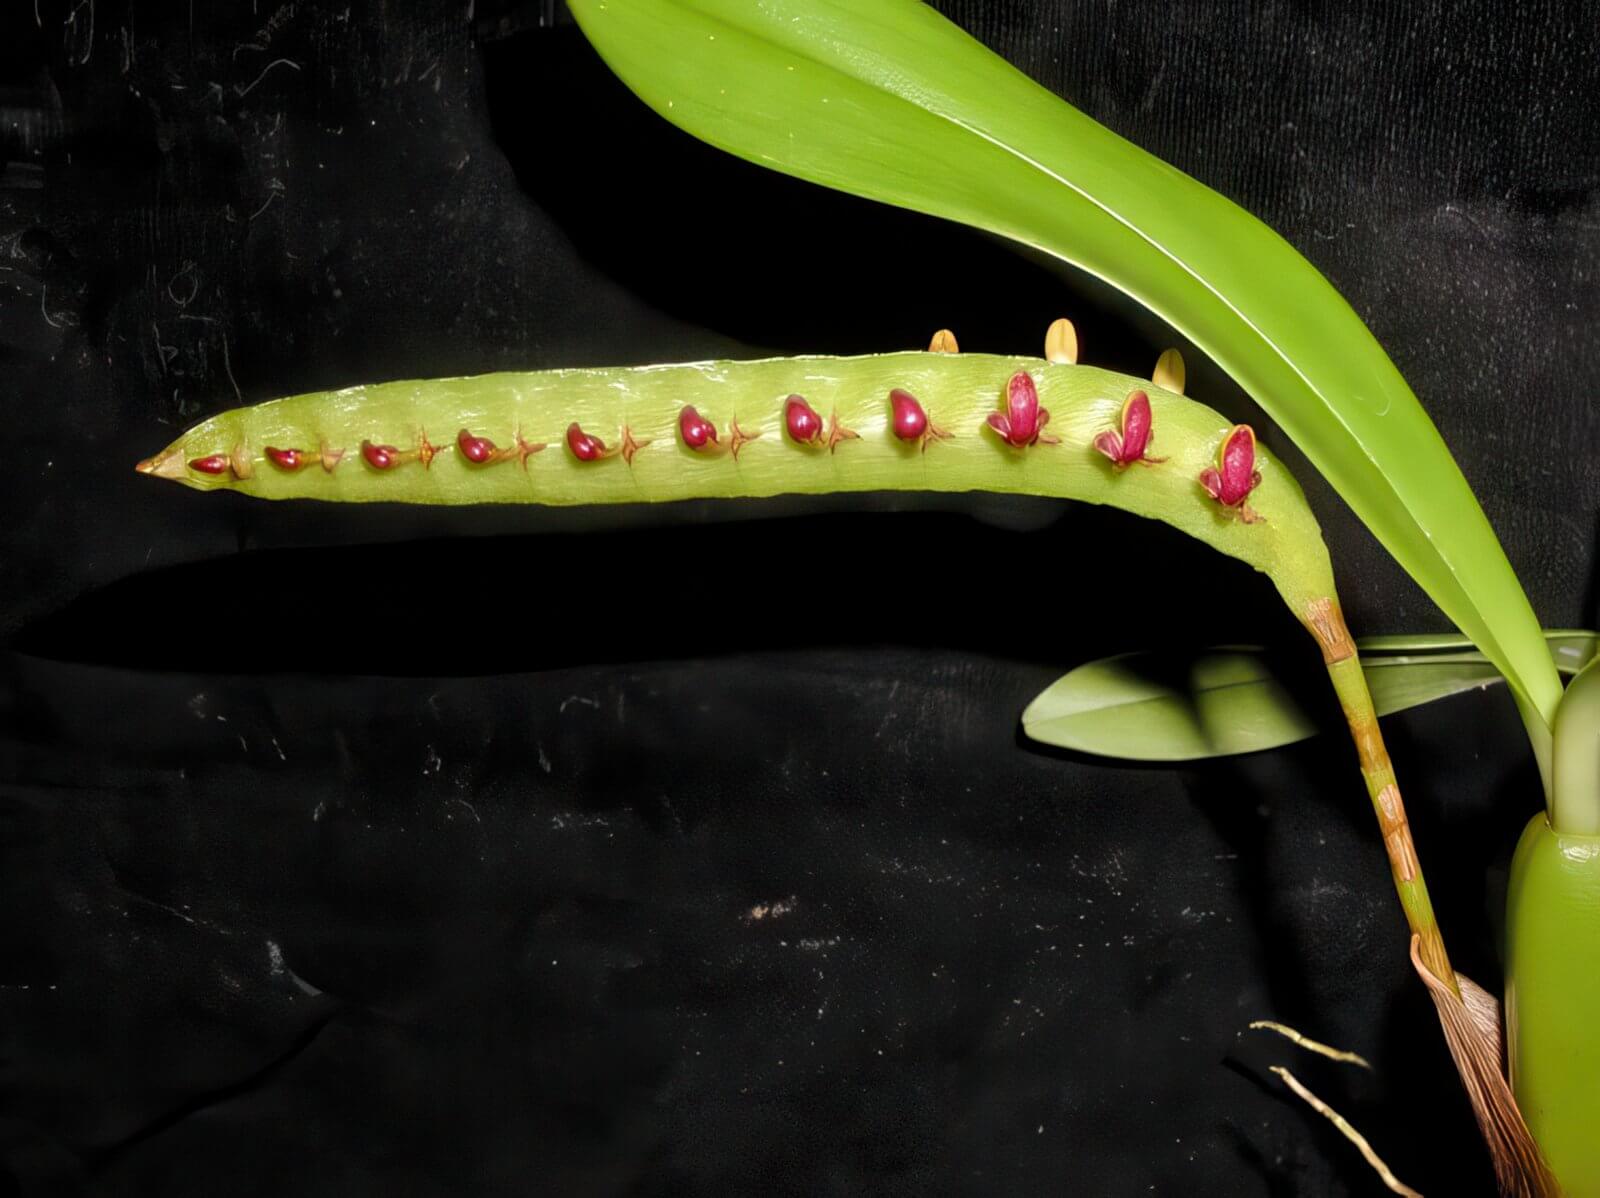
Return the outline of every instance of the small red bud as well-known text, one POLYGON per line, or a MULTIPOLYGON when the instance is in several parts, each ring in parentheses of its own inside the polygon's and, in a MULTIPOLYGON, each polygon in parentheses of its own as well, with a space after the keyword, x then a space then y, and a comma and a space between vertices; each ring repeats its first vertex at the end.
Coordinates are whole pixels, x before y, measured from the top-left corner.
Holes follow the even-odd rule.
POLYGON ((568 448, 576 459, 582 462, 593 462, 607 455, 607 447, 602 440, 583 431, 578 423, 574 422, 567 428, 566 437, 568 448))
POLYGON ((220 475, 227 472, 230 467, 230 457, 225 454, 214 454, 209 456, 190 460, 188 464, 190 468, 198 472, 211 475, 220 475))
POLYGON ((475 464, 483 464, 495 459, 497 452, 494 442, 486 438, 473 435, 464 427, 458 432, 457 445, 460 453, 468 461, 475 464))
POLYGON ((283 449, 268 446, 263 449, 267 459, 275 466, 283 470, 292 472, 300 469, 308 463, 307 457, 301 450, 294 448, 283 449))
POLYGON ((679 431, 684 444, 693 450, 702 450, 709 444, 718 444, 718 435, 714 424, 704 419, 692 405, 687 405, 680 411, 679 422, 679 431))
POLYGON ((786 431, 792 440, 799 444, 806 445, 814 444, 821 439, 823 424, 821 417, 801 395, 793 394, 786 399, 784 412, 786 431))
POLYGON ((892 411, 892 427, 894 435, 902 441, 917 442, 923 438, 928 429, 928 417, 920 402, 906 390, 894 389, 889 394, 892 411))
POLYGON ((1135 390, 1128 395, 1121 410, 1118 429, 1105 431, 1097 435, 1093 442, 1094 447, 1110 459, 1118 471, 1134 463, 1157 464, 1167 459, 1150 456, 1147 451, 1153 434, 1153 420, 1149 397, 1143 390, 1135 390))
POLYGON ((399 464, 399 450, 393 446, 378 444, 364 440, 361 445, 361 455, 368 465, 377 470, 388 470, 399 464))
POLYGON ((1040 407, 1035 381, 1027 371, 1017 371, 1008 381, 1006 389, 1006 412, 991 413, 987 418, 988 424, 1010 445, 1016 448, 1025 448, 1042 441, 1048 444, 1056 443, 1055 438, 1045 436, 1042 431, 1049 421, 1049 411, 1040 407))
POLYGON ((1255 468, 1256 447, 1254 431, 1247 425, 1237 425, 1228 433, 1219 450, 1217 467, 1202 470, 1199 480, 1203 488, 1224 508, 1238 513, 1245 523, 1253 523, 1261 518, 1246 504, 1247 498, 1260 483, 1262 476, 1255 468))

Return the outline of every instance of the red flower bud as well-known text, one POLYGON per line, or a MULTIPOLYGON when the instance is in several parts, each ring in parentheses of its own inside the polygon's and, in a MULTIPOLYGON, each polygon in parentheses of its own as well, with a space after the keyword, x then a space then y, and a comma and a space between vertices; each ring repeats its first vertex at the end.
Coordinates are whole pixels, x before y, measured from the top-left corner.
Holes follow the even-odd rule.
POLYGON ((400 463, 400 452, 395 446, 383 445, 364 440, 361 445, 361 453, 364 460, 373 468, 379 470, 389 470, 400 463))
POLYGON ((272 464, 280 469, 291 472, 299 470, 308 463, 309 459, 301 450, 295 448, 281 449, 267 445, 264 449, 265 456, 272 464))
POLYGON ((1042 431, 1049 421, 1049 412, 1040 407, 1035 382, 1027 371, 1017 371, 1008 381, 1006 391, 1006 412, 992 413, 987 417, 988 424, 1010 445, 1017 448, 1025 448, 1041 441, 1047 444, 1056 444, 1056 439, 1045 436, 1042 431))
POLYGON ((1093 446, 1110 459, 1119 471, 1134 463, 1153 464, 1167 460, 1149 456, 1146 452, 1152 437, 1153 420, 1149 396, 1142 389, 1129 393, 1121 411, 1118 431, 1104 431, 1094 439, 1093 446))
POLYGON ((791 439, 798 444, 807 445, 815 444, 821 440, 823 424, 821 417, 801 395, 793 394, 786 400, 784 412, 786 430, 791 439))
POLYGON ((566 434, 567 445, 574 457, 581 462, 592 462, 607 456, 607 447, 601 439, 584 432, 579 424, 575 422, 569 425, 566 434))
POLYGON ((891 390, 889 397, 891 408, 891 428, 894 436, 900 440, 917 444, 925 452, 930 441, 945 439, 950 435, 934 423, 918 400, 907 391, 898 388, 891 390))
POLYGON ((1237 512, 1246 523, 1256 522, 1260 517, 1249 508, 1245 501, 1263 477, 1255 467, 1256 448, 1254 431, 1247 425, 1237 425, 1230 431, 1219 449, 1217 467, 1202 471, 1199 480, 1203 488, 1226 509, 1237 512))
POLYGON ((684 444, 692 450, 700 451, 708 446, 718 444, 718 434, 714 424, 704 419, 692 405, 685 405, 679 415, 679 432, 684 444))
POLYGON ((892 411, 892 431, 899 440, 915 442, 922 439, 928 428, 928 417, 920 402, 908 392, 899 388, 891 390, 889 397, 892 411))
POLYGON ((481 465, 495 460, 497 456, 497 448, 491 439, 473 435, 468 429, 463 428, 458 432, 457 443, 458 451, 468 462, 481 465))

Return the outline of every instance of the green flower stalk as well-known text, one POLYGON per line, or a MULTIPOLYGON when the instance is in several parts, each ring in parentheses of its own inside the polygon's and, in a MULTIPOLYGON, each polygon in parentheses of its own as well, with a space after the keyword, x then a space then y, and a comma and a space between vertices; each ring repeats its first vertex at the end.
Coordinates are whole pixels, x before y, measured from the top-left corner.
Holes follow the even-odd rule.
MULTIPOLYGON (((1287 605, 1317 641, 1347 715, 1394 879, 1420 958, 1455 1004, 1460 997, 1354 643, 1344 622, 1321 532, 1298 484, 1245 427, 1154 383, 1067 362, 961 353, 931 352, 528 373, 390 383, 296 396, 218 414, 137 466, 141 471, 204 490, 227 489, 266 499, 309 498, 359 502, 596 504, 882 490, 1018 493, 1104 504, 1164 522, 1265 573, 1287 605)), ((1047 335, 1047 351, 1063 359, 1077 353, 1070 327, 1056 321, 1047 335)), ((1182 369, 1164 355, 1163 377, 1176 381, 1182 369)))

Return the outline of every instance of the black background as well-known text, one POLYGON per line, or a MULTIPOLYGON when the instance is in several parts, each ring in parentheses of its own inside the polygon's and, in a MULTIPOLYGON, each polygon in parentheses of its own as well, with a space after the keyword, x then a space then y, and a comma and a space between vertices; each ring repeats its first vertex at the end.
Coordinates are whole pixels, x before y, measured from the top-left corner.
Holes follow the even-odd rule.
MULTIPOLYGON (((1419 985, 1348 745, 1338 737, 1206 768, 1136 769, 1039 750, 1017 735, 1020 708, 1066 666, 1124 648, 1253 640, 1307 649, 1258 576, 1118 513, 999 502, 943 511, 902 500, 685 506, 639 512, 352 509, 199 496, 131 472, 183 426, 234 403, 363 381, 505 369, 910 347, 949 324, 967 348, 1034 353, 1051 317, 1075 318, 1090 362, 1143 373, 1172 334, 1098 285, 973 233, 813 189, 722 157, 659 122, 614 81, 553 4, 36 2, 7 5, 0 34, 6 167, 0 182, 0 635, 0 1194, 1020 1193, 1349 1195, 1378 1188, 1352 1150, 1265 1071, 1284 1060, 1366 1129, 1403 1178, 1429 1193, 1487 1193, 1487 1167, 1419 985), (1241 1031, 1253 1017, 1278 1017, 1374 1059, 1370 1077, 1241 1031)), ((1600 218, 1593 5, 964 0, 939 7, 1048 87, 1267 218, 1336 282, 1387 345, 1454 447, 1547 626, 1594 624, 1600 218)), ((1504 864, 1538 789, 1509 702, 1490 691, 1387 722, 1456 966, 1497 990, 1504 864)), ((1357 632, 1436 630, 1442 618, 1269 425, 1322 516, 1357 632)), ((1191 352, 1191 392, 1241 417, 1253 410, 1191 352)))

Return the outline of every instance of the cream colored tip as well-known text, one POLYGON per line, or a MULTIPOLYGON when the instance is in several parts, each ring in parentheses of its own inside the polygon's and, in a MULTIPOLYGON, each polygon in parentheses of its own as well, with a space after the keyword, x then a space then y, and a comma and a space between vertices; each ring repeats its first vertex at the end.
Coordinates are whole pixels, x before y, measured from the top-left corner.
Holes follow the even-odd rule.
POLYGON ((161 453, 137 463, 136 470, 141 473, 169 479, 180 479, 186 477, 186 466, 180 450, 176 447, 170 447, 161 453))
POLYGON ((940 329, 932 336, 929 347, 929 352, 954 354, 959 352, 959 346, 955 335, 950 329, 940 329))
POLYGON ((1079 346, 1075 327, 1071 321, 1065 318, 1058 318, 1048 327, 1045 339, 1045 356, 1048 361, 1055 364, 1076 364, 1078 360, 1079 346))
POLYGON ((1184 393, 1186 382, 1186 368, 1180 352, 1175 348, 1168 348, 1161 353, 1152 374, 1152 382, 1157 386, 1178 394, 1184 393))

